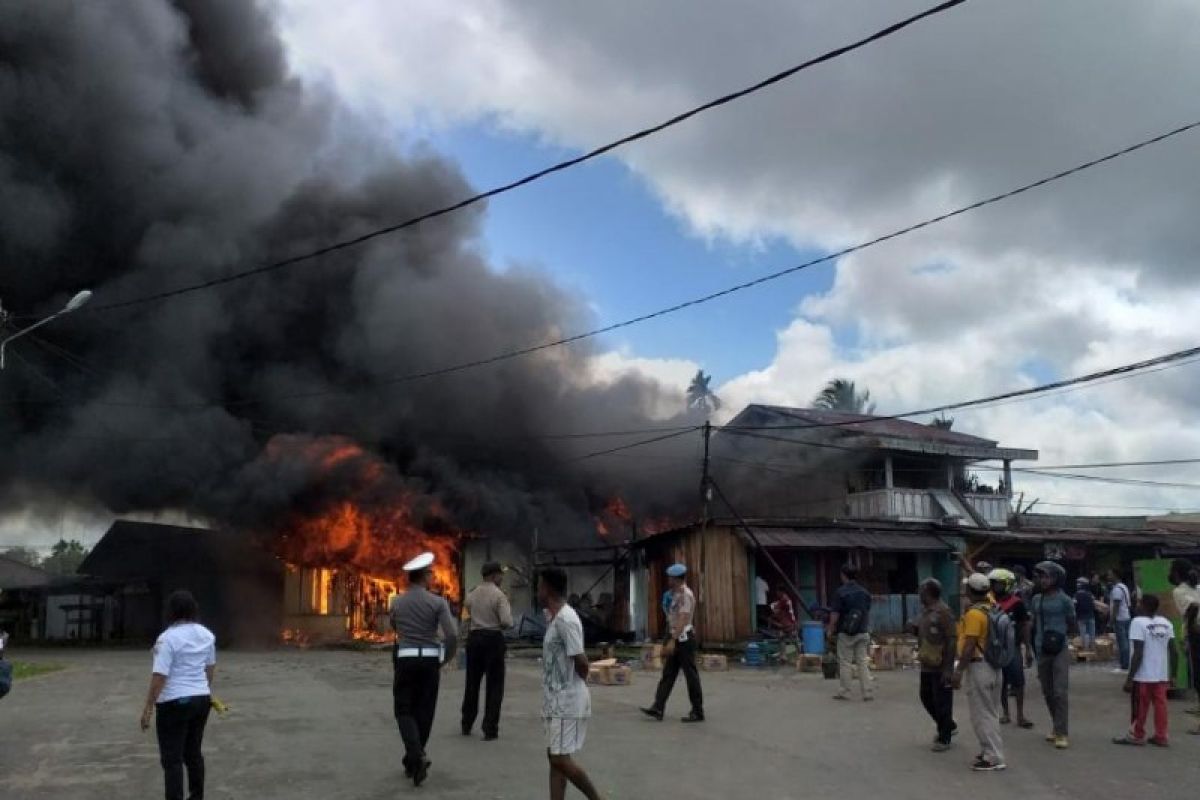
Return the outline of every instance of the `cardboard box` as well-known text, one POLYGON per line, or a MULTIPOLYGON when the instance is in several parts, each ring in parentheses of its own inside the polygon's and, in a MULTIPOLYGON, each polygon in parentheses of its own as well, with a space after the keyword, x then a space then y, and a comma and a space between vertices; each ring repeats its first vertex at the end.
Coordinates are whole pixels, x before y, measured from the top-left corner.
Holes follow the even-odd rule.
POLYGON ((642 670, 646 671, 661 672, 664 666, 663 659, 659 658, 646 658, 642 660, 640 665, 642 670))
POLYGON ((701 657, 700 669, 707 671, 726 671, 729 669, 727 656, 719 654, 706 654, 701 657))
POLYGON ((821 654, 801 654, 797 660, 797 670, 801 672, 820 672, 822 668, 822 662, 825 657, 821 654))
POLYGON ((633 673, 629 667, 621 666, 608 666, 604 667, 594 667, 589 670, 588 683, 596 685, 623 686, 631 685, 633 673))
POLYGON ((896 669, 896 646, 890 644, 886 645, 873 647, 873 670, 890 671, 896 669))

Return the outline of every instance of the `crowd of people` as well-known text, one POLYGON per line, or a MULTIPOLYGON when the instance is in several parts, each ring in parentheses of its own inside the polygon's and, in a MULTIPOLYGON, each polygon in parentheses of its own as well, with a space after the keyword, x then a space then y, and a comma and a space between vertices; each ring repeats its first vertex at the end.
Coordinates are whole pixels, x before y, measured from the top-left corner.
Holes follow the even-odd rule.
MULTIPOLYGON (((948 752, 956 734, 955 691, 963 691, 979 750, 971 765, 976 772, 1007 769, 1002 728, 1012 723, 1009 700, 1014 702, 1018 729, 1034 728, 1025 707, 1025 671, 1035 667, 1050 720, 1045 740, 1061 751, 1069 746, 1070 635, 1077 631, 1084 645, 1092 644, 1102 619, 1111 621, 1119 646, 1131 711, 1129 729, 1112 740, 1116 745, 1169 747, 1167 694, 1180 652, 1172 622, 1160 614, 1160 599, 1151 593, 1138 597, 1127 582, 1112 574, 1107 588, 1098 580, 1079 579, 1074 594, 1068 594, 1065 569, 1054 561, 1043 561, 1034 568, 1032 581, 1019 566, 1009 570, 978 562, 963 584, 963 607, 957 616, 945 602, 942 584, 930 577, 919 585, 921 612, 912 622, 920 668, 919 698, 934 724, 933 752, 948 752), (1153 734, 1145 728, 1153 711, 1153 734)), ((199 608, 189 592, 177 591, 168 599, 169 625, 154 645, 151 681, 141 716, 143 730, 155 722, 167 800, 183 800, 185 773, 190 797, 203 797, 205 770, 202 746, 217 668, 214 635, 198 621, 199 608)), ((393 711, 404 746, 403 769, 417 787, 427 779, 432 762, 426 753, 437 704, 441 668, 454 658, 460 631, 445 598, 430 591, 432 554, 426 553, 405 565, 409 590, 393 599, 388 610, 398 639, 393 649, 393 711)), ((562 800, 570 783, 591 800, 602 797, 575 757, 584 747, 591 710, 583 622, 568 601, 566 572, 553 566, 538 573, 538 598, 548 620, 542 650, 543 717, 551 800, 562 800)), ((485 742, 498 739, 505 675, 505 630, 513 626, 511 606, 501 587, 504 569, 496 562, 482 567, 482 582, 469 593, 464 604, 471 627, 466 641, 467 669, 461 720, 462 734, 471 736, 478 715, 481 684, 486 681, 482 728, 485 742)), ((668 624, 662 675, 652 703, 642 713, 660 722, 679 674, 684 674, 691 710, 681 721, 694 724, 705 720, 694 620, 695 596, 687 584, 687 566, 678 563, 667 569, 668 590, 662 601, 668 624)), ((853 565, 845 565, 827 623, 827 635, 836 648, 841 682, 835 700, 851 700, 855 673, 862 700, 874 700, 869 664, 871 597, 853 565)), ((1183 619, 1190 676, 1200 697, 1200 572, 1187 560, 1175 560, 1170 568, 1171 600, 1183 619)), ((776 627, 795 633, 796 619, 791 599, 781 587, 772 601, 760 593, 766 618, 776 627)))
MULTIPOLYGON (((1032 581, 1025 581, 1023 572, 979 564, 964 582, 964 605, 958 620, 943 599, 943 587, 935 578, 920 584, 921 614, 910 626, 918 638, 918 657, 921 669, 920 700, 935 725, 934 752, 948 751, 957 729, 954 717, 954 690, 963 690, 968 700, 968 712, 980 749, 971 766, 975 771, 997 771, 1007 768, 1001 727, 1012 723, 1009 700, 1015 704, 1017 726, 1025 730, 1035 726, 1025 713, 1025 670, 1035 667, 1050 721, 1045 740, 1061 751, 1069 748, 1070 634, 1078 632, 1083 647, 1095 646, 1097 610, 1109 612, 1117 641, 1131 707, 1129 730, 1113 738, 1116 745, 1169 747, 1167 696, 1179 653, 1172 622, 1160 614, 1160 598, 1152 594, 1138 596, 1120 576, 1110 574, 1110 585, 1100 600, 1089 579, 1077 580, 1075 595, 1067 595, 1065 569, 1054 561, 1043 561, 1034 568, 1032 581), (1149 737, 1145 726, 1153 710, 1155 731, 1149 737)), ((1183 618, 1193 687, 1200 696, 1200 587, 1200 575, 1190 562, 1180 559, 1171 564, 1172 601, 1183 618)), ((843 569, 844 586, 838 602, 844 608, 853 607, 841 598, 856 595, 853 568, 843 569)), ((842 654, 842 644, 850 644, 858 661, 858 646, 843 632, 837 631, 837 642, 844 675, 850 658, 842 654)), ((845 678, 837 698, 843 698, 848 688, 845 678)), ((1188 732, 1200 734, 1200 724, 1188 732)), ((864 699, 870 699, 864 682, 864 699)))

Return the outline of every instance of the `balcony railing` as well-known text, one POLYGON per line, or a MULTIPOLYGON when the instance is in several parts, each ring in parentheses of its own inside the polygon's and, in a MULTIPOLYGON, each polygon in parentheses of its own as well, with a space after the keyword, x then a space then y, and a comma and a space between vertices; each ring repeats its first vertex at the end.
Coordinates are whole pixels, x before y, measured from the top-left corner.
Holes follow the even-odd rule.
MULTIPOLYGON (((940 521, 948 516, 969 517, 958 498, 947 491, 937 492, 944 500, 940 500, 928 489, 891 488, 848 494, 849 516, 853 519, 886 519, 904 521, 940 521), (946 509, 944 503, 953 506, 946 509), (961 510, 955 510, 956 504, 961 510)), ((1004 527, 1008 522, 1010 498, 1006 495, 992 494, 965 494, 960 497, 970 504, 972 510, 991 527, 1004 527)), ((975 522, 969 518, 960 520, 970 526, 975 522)))

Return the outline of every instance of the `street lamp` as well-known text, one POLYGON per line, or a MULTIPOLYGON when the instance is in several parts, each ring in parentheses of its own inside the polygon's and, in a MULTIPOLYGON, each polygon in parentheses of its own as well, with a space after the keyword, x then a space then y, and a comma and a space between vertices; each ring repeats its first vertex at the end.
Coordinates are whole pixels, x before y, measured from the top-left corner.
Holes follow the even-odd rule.
POLYGON ((92 298, 92 291, 84 290, 75 294, 61 310, 23 329, 0 341, 0 371, 5 367, 5 349, 8 343, 44 325, 61 316, 77 310, 86 304, 92 298))

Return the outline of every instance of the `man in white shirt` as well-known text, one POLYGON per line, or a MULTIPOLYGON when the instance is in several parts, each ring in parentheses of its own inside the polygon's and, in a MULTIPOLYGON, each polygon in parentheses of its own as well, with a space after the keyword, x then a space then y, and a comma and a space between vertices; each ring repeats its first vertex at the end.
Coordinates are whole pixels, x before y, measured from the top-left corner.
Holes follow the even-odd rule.
POLYGON ((550 769, 550 800, 564 800, 568 781, 590 800, 600 800, 600 796, 588 776, 572 758, 583 746, 591 713, 590 694, 586 682, 590 666, 585 652, 582 622, 575 611, 565 602, 567 577, 563 569, 552 567, 540 571, 538 578, 538 597, 548 615, 548 624, 543 643, 543 716, 550 769))
POLYGON ((1177 656, 1172 622, 1158 613, 1160 603, 1157 596, 1146 594, 1139 603, 1139 615, 1132 620, 1129 633, 1134 648, 1130 668, 1124 689, 1132 694, 1131 725, 1128 734, 1113 739, 1116 744, 1141 746, 1147 742, 1162 747, 1168 747, 1168 719, 1167 694, 1170 684, 1170 677, 1175 671, 1177 656), (1145 727, 1151 705, 1153 706, 1155 735, 1147 741, 1145 727))

